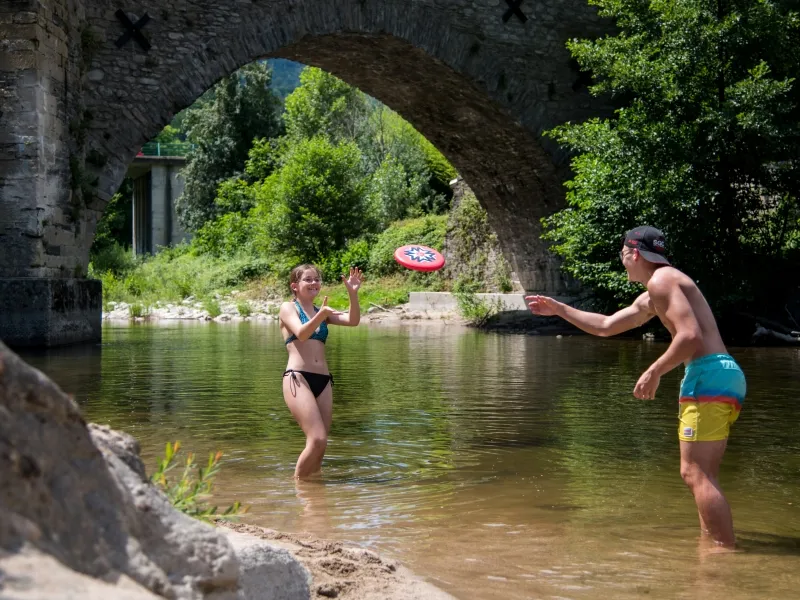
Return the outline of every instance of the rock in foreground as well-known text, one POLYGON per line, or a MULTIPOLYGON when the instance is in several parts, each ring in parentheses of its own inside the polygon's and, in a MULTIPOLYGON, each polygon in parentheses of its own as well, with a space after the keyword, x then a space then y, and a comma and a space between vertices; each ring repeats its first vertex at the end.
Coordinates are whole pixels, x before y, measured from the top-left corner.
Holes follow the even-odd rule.
MULTIPOLYGON (((43 374, 31 367, 0 343, 0 570, 0 598, 147 598, 154 597, 219 600, 248 599, 240 587, 240 565, 233 548, 221 532, 174 509, 166 497, 147 479, 137 443, 131 436, 84 422, 77 405, 43 374)), ((308 598, 308 576, 300 565, 281 556, 284 566, 292 567, 300 593, 284 594, 280 598, 308 598)))

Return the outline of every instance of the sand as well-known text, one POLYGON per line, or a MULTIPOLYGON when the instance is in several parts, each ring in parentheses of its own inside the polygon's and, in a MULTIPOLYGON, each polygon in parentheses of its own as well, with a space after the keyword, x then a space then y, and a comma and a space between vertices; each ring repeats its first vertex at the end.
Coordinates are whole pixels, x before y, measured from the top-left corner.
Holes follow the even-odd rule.
POLYGON ((455 598, 418 577, 396 561, 382 557, 371 551, 334 541, 323 540, 309 534, 289 534, 246 524, 221 522, 217 525, 268 540, 272 545, 288 550, 312 575, 311 599, 334 598, 345 600, 456 600, 455 598))

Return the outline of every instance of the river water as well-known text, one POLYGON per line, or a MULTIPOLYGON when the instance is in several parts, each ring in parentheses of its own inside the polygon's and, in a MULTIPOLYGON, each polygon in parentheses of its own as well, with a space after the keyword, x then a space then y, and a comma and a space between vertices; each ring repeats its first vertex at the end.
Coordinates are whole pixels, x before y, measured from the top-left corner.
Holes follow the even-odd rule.
POLYGON ((334 328, 326 351, 335 380, 333 424, 321 481, 296 485, 291 474, 305 439, 283 403, 280 383, 287 356, 276 324, 178 323, 104 327, 102 345, 24 353, 24 358, 51 376, 80 403, 88 420, 110 425, 137 436, 150 471, 169 439, 202 456, 220 449, 225 454, 213 502, 224 506, 237 499, 250 508, 242 521, 283 531, 304 532, 361 545, 394 558, 460 599, 595 598, 798 598, 800 590, 800 349, 732 348, 748 379, 748 399, 732 431, 720 481, 729 499, 742 553, 711 555, 698 540, 697 510, 678 473, 677 395, 682 368, 664 377, 656 401, 637 401, 631 393, 638 376, 667 346, 650 341, 492 334, 438 322, 334 328))

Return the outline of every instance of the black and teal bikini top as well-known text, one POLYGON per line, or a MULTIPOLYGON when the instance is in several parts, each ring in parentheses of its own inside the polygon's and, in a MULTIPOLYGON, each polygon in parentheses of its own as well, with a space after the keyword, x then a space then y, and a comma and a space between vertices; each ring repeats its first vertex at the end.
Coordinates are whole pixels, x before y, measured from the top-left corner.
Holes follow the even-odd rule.
MULTIPOLYGON (((324 320, 322 323, 308 339, 317 340, 324 344, 328 336, 328 328, 327 324, 324 320)), ((299 315, 301 323, 306 323, 310 320, 297 300, 295 302, 299 315)), ((286 339, 285 343, 286 345, 298 339, 296 335, 292 334, 286 339)), ((318 309, 314 307, 316 313, 318 309)))

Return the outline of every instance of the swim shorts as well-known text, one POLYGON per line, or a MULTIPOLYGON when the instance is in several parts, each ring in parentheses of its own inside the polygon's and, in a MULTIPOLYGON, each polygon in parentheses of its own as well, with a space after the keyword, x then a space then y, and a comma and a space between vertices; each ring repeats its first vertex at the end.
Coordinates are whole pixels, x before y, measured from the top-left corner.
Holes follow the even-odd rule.
POLYGON ((742 370, 733 358, 726 354, 711 354, 692 361, 687 366, 681 385, 679 403, 679 440, 684 441, 715 441, 728 439, 731 424, 738 418, 746 392, 746 382, 742 370))

